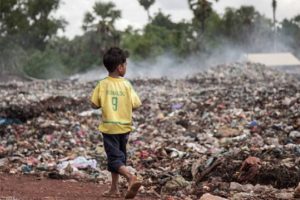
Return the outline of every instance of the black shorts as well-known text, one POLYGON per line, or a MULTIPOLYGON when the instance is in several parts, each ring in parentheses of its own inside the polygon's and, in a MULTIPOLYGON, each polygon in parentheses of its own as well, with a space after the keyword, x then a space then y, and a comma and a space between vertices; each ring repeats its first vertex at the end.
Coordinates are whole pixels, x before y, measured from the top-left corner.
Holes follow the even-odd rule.
POLYGON ((129 133, 121 134, 108 134, 102 133, 103 137, 104 148, 107 155, 108 169, 108 171, 115 173, 118 173, 118 170, 121 166, 126 165, 127 157, 126 146, 128 141, 129 135, 129 133))

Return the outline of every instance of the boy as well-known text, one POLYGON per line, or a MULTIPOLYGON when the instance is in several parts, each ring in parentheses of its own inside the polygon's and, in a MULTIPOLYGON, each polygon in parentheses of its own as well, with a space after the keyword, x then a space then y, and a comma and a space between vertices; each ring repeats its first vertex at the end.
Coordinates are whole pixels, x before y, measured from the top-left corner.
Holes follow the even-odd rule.
POLYGON ((107 155, 108 163, 108 169, 111 173, 112 178, 112 182, 110 190, 104 193, 103 196, 108 197, 121 197, 118 187, 119 174, 124 176, 128 182, 128 189, 125 198, 134 198, 138 191, 141 185, 141 182, 137 180, 136 176, 130 173, 126 166, 126 161, 127 157, 126 152, 126 145, 128 141, 129 134, 132 129, 132 110, 141 106, 141 102, 131 85, 127 80, 123 78, 126 72, 126 60, 130 54, 117 47, 112 47, 103 55, 103 63, 108 71, 108 77, 100 81, 94 90, 91 98, 92 108, 97 109, 102 108, 102 122, 99 127, 99 129, 103 136, 104 149, 107 155))

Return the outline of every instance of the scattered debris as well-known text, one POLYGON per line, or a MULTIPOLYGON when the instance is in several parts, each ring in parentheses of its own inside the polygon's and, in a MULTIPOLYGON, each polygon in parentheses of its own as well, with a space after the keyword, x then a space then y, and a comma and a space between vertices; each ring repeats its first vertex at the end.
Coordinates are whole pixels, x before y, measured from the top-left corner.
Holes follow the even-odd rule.
MULTIPOLYGON (((215 67, 201 73, 180 80, 158 79, 137 79, 132 81, 143 102, 143 107, 134 113, 134 124, 136 128, 131 134, 128 151, 128 163, 136 173, 142 176, 145 182, 142 191, 159 197, 165 193, 167 199, 282 199, 299 198, 300 167, 300 82, 294 76, 275 71, 258 64, 244 63, 234 63, 215 67)), ((102 136, 97 130, 101 112, 92 110, 88 99, 96 82, 78 82, 74 80, 50 80, 48 81, 16 82, 0 83, 0 172, 15 174, 36 174, 52 178, 100 181, 108 181, 108 174, 106 170, 106 157, 102 144, 102 136)))

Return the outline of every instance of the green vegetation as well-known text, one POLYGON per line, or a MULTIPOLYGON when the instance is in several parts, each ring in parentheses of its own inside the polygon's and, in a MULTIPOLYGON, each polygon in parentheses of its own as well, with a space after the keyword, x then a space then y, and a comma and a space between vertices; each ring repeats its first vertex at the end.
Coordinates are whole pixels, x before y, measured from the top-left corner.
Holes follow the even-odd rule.
POLYGON ((285 19, 279 23, 276 18, 276 10, 279 6, 276 0, 270 0, 270 7, 273 11, 272 19, 261 14, 251 6, 242 6, 237 9, 227 8, 222 16, 213 10, 212 3, 217 5, 218 1, 196 0, 186 0, 194 16, 191 21, 173 22, 170 15, 164 14, 162 10, 150 16, 149 9, 155 4, 155 0, 137 0, 148 15, 149 21, 140 31, 129 26, 125 31, 119 31, 114 23, 122 17, 122 13, 114 3, 98 1, 89 12, 85 14, 82 24, 83 34, 71 40, 57 35, 58 30, 63 30, 66 25, 66 20, 53 17, 53 12, 57 10, 60 4, 60 0, 11 0, 0 2, 0 73, 10 73, 25 74, 39 78, 57 78, 88 70, 94 67, 101 66, 101 58, 106 49, 112 46, 120 46, 129 50, 131 54, 131 58, 137 61, 148 60, 153 60, 161 55, 168 54, 173 55, 180 61, 191 55, 204 58, 224 46, 236 47, 246 52, 262 52, 290 50, 300 58, 300 14, 291 19, 285 19))

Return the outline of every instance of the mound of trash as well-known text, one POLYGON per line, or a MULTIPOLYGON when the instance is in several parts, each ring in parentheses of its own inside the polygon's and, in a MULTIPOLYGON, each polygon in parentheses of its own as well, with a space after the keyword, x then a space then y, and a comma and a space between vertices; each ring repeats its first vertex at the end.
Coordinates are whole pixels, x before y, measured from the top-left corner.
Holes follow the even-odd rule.
MULTIPOLYGON (((295 77, 258 64, 246 63, 235 63, 213 67, 204 72, 192 75, 184 79, 172 80, 167 78, 157 79, 137 79, 131 80, 144 105, 134 113, 134 124, 136 129, 131 133, 128 151, 130 169, 142 177, 144 181, 142 192, 151 194, 163 199, 291 199, 300 197, 300 81, 295 77)), ((79 82, 75 80, 51 80, 47 81, 19 82, 0 83, 0 172, 15 174, 34 174, 51 178, 86 180, 101 182, 107 182, 109 174, 106 170, 106 159, 102 143, 102 137, 97 128, 101 115, 101 111, 91 110, 89 102, 89 97, 97 82, 79 82)))

